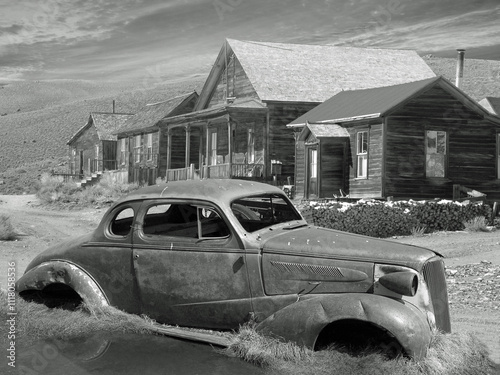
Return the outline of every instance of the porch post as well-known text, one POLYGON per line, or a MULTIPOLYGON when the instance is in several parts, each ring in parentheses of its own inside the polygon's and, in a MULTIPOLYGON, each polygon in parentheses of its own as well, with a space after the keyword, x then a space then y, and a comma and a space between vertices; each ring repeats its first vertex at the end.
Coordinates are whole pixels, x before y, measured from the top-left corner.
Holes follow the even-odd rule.
POLYGON ((186 135, 185 155, 185 166, 186 168, 189 167, 190 163, 190 144, 191 132, 191 128, 188 124, 185 129, 186 135))
POLYGON ((199 166, 200 176, 201 178, 205 178, 204 174, 204 170, 203 151, 203 126, 200 126, 199 129, 199 148, 198 146, 199 152, 199 166))
POLYGON ((166 169, 169 170, 171 166, 171 142, 172 138, 171 131, 168 127, 167 129, 167 143, 166 162, 166 169))
POLYGON ((264 129, 263 128, 264 134, 263 133, 265 145, 264 166, 264 177, 266 181, 270 175, 271 169, 270 148, 270 144, 269 140, 270 134, 270 119, 269 108, 267 108, 266 117, 266 125, 264 129))
POLYGON ((233 138, 232 133, 233 135, 231 122, 230 117, 228 114, 227 118, 228 136, 228 143, 229 171, 229 178, 233 177, 232 176, 232 146, 233 138))

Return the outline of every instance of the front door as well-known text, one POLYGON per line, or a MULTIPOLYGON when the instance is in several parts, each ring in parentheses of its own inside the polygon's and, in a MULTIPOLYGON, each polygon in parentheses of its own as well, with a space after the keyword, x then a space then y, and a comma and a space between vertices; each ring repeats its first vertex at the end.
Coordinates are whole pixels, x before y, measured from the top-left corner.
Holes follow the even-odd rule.
POLYGON ((188 326, 219 329, 234 329, 247 320, 252 310, 245 255, 235 235, 218 209, 205 203, 157 200, 144 202, 139 215, 139 224, 134 235, 133 260, 141 301, 142 313, 154 319, 164 323, 188 326))
POLYGON ((308 149, 307 174, 307 198, 316 198, 319 196, 318 175, 318 151, 316 147, 308 149))

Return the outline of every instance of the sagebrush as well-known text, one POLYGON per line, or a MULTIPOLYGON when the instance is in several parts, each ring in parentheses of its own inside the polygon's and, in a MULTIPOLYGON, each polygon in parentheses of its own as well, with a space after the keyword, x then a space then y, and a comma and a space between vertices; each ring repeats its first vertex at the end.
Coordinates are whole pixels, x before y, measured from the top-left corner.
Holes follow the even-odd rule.
POLYGON ((17 237, 17 233, 15 232, 9 217, 7 215, 1 214, 0 215, 0 240, 7 241, 15 240, 17 237))

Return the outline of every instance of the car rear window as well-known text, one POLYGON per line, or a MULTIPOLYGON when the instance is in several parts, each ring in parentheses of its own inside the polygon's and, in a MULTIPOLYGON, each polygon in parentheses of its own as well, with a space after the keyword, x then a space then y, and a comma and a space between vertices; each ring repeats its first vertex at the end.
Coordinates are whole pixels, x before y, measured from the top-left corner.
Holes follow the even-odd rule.
POLYGON ((120 236, 127 236, 130 232, 135 214, 134 210, 130 207, 126 207, 117 212, 111 222, 110 227, 110 231, 113 235, 120 236))

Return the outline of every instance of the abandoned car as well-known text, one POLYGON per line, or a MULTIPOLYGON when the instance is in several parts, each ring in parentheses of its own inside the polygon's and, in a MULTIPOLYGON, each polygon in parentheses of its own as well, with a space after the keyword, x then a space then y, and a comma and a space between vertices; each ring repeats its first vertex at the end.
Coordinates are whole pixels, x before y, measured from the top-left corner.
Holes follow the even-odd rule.
POLYGON ((95 232, 46 250, 33 260, 17 284, 17 289, 23 298, 41 297, 46 301, 71 298, 91 304, 111 305, 127 312, 146 315, 159 322, 182 326, 224 330, 236 329, 245 322, 253 321, 258 331, 314 349, 321 349, 333 343, 354 349, 370 345, 418 358, 425 355, 433 330, 451 331, 443 260, 439 254, 423 248, 317 227, 307 223, 282 191, 272 185, 240 180, 192 180, 174 182, 139 189, 118 201, 107 212, 95 232))

